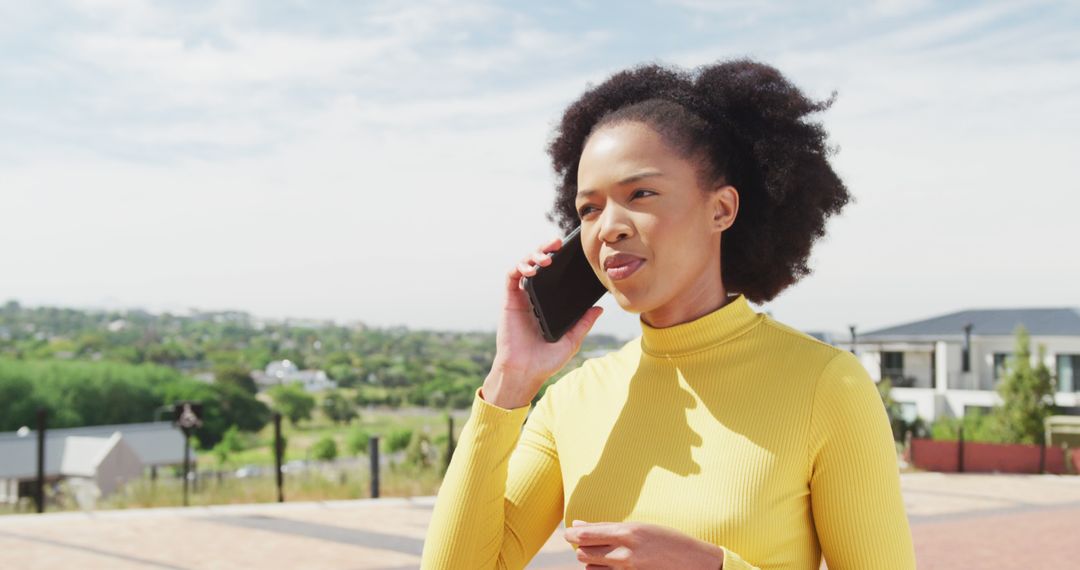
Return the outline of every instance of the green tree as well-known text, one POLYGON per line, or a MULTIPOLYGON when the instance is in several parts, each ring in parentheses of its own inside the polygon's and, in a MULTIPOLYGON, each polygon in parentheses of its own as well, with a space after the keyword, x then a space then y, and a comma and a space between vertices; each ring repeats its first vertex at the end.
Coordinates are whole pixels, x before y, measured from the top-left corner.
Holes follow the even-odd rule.
POLYGON ((318 460, 331 461, 337 458, 338 452, 337 444, 331 436, 325 435, 314 444, 311 449, 312 457, 318 460))
POLYGON ((1031 364, 1030 334, 1022 325, 1016 328, 1016 340, 1014 356, 1010 359, 1006 372, 997 389, 1003 401, 1003 405, 996 410, 1000 426, 1007 441, 1018 443, 1042 443, 1044 436, 1044 419, 1054 413, 1054 387, 1051 374, 1044 362, 1045 348, 1040 345, 1037 363, 1033 368, 1031 364))
POLYGON ((347 399, 339 390, 332 390, 327 393, 322 401, 322 410, 329 419, 335 423, 347 423, 358 417, 354 404, 347 399))
POLYGON ((253 395, 257 392, 257 386, 249 371, 246 367, 236 364, 222 364, 214 368, 214 376, 216 384, 230 384, 238 387, 253 395))
POLYGON ((890 378, 883 378, 877 384, 877 388, 887 413, 893 434, 894 440, 901 441, 908 426, 903 417, 900 404, 893 399, 891 394, 892 384, 890 378))
POLYGON ((274 407, 284 416, 288 418, 293 425, 297 425, 301 420, 310 420, 312 412, 315 406, 315 398, 309 394, 297 383, 274 386, 268 391, 274 402, 274 407))
POLYGON ((219 464, 225 464, 232 455, 243 450, 243 446, 237 426, 233 425, 228 428, 219 442, 213 447, 211 451, 218 460, 219 464))
POLYGON ((35 394, 35 386, 29 379, 18 377, 5 377, 0 374, 0 431, 14 431, 25 425, 34 428, 36 424, 36 409, 45 403, 35 394))
POLYGON ((213 390, 216 395, 220 412, 228 425, 236 425, 241 431, 252 432, 261 430, 270 420, 271 411, 264 403, 256 399, 252 394, 236 385, 213 385, 213 390))

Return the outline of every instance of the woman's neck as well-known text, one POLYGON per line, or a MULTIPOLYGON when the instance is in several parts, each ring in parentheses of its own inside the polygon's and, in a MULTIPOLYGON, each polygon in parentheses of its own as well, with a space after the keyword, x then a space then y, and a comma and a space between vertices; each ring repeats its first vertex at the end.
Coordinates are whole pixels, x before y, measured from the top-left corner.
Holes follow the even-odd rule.
POLYGON ((641 313, 641 318, 645 323, 654 328, 665 328, 693 321, 722 307, 730 301, 722 281, 719 270, 712 272, 708 272, 690 286, 685 289, 667 304, 647 312, 641 313), (715 277, 715 281, 705 278, 710 273, 715 277))

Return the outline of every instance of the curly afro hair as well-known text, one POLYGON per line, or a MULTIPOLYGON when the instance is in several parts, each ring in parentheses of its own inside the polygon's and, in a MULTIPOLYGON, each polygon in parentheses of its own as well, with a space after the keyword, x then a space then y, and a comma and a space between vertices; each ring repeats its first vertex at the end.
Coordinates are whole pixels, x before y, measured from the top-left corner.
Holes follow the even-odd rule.
POLYGON ((653 64, 622 71, 588 91, 566 109, 548 149, 558 181, 555 205, 549 217, 568 232, 581 223, 575 205, 579 159, 590 135, 601 127, 626 122, 640 122, 655 130, 673 150, 697 164, 699 183, 704 191, 722 182, 736 187, 740 197, 739 213, 733 225, 724 232, 720 256, 725 287, 758 304, 768 301, 811 272, 807 264, 814 241, 824 236, 827 217, 838 214, 852 198, 827 159, 834 151, 827 143, 827 134, 820 123, 808 120, 808 115, 830 108, 836 94, 823 102, 809 99, 774 67, 742 58, 706 66, 690 71, 653 64))

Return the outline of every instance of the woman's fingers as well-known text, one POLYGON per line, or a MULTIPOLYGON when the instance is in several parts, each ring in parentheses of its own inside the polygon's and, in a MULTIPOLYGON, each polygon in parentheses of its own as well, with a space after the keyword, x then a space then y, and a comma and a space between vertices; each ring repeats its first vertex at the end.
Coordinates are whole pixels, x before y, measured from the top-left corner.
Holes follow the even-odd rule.
POLYGON ((551 258, 550 254, 542 252, 535 252, 530 256, 530 260, 534 265, 545 266, 549 265, 551 262, 551 258))
POLYGON ((518 263, 516 270, 523 276, 528 277, 535 275, 536 271, 536 267, 530 264, 526 260, 518 263))
POLYGON ((562 238, 555 238, 540 248, 542 252, 547 253, 552 253, 559 250, 562 245, 562 238))
POLYGON ((531 277, 535 275, 538 267, 543 267, 552 264, 550 253, 557 251, 561 248, 562 240, 557 237, 551 241, 541 246, 538 251, 532 253, 523 259, 516 265, 514 270, 508 276, 508 285, 512 283, 514 288, 521 288, 521 279, 524 277, 531 277))
POLYGON ((519 288, 522 277, 520 270, 516 267, 508 272, 506 284, 509 291, 515 291, 519 288))
POLYGON ((571 343, 574 347, 579 347, 585 337, 602 313, 603 309, 597 305, 588 309, 584 314, 562 338, 571 343))
POLYGON ((606 562, 610 562, 606 558, 610 553, 618 547, 617 545, 598 545, 594 546, 582 546, 578 547, 576 555, 578 561, 593 565, 606 562))

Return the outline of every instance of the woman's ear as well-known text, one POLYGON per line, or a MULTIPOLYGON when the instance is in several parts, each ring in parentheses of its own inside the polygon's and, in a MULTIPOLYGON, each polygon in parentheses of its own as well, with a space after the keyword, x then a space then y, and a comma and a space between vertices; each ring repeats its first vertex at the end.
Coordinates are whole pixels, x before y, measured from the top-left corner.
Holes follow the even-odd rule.
POLYGON ((718 186, 711 194, 710 210, 713 214, 712 222, 714 230, 722 232, 732 226, 737 216, 739 204, 739 198, 738 191, 731 185, 718 186))

